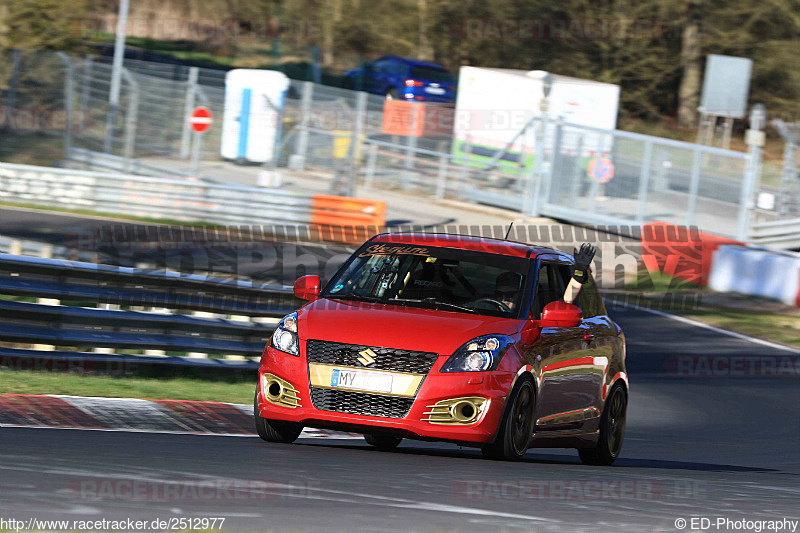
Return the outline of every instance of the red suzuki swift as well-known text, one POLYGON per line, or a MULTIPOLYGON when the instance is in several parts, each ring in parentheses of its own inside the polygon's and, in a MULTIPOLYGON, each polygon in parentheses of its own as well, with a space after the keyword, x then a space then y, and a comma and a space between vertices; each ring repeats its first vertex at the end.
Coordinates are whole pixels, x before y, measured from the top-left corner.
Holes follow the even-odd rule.
POLYGON ((382 449, 393 449, 404 438, 445 441, 482 448, 486 457, 510 459, 522 457, 530 447, 577 448, 584 463, 610 465, 618 456, 623 438, 628 394, 624 334, 607 314, 588 267, 594 253, 589 245, 573 256, 547 248, 502 240, 443 234, 381 234, 364 243, 321 290, 319 276, 304 276, 294 284, 295 295, 310 302, 281 320, 262 355, 255 398, 255 423, 259 436, 268 442, 294 442, 305 426, 363 433, 368 443, 382 449))

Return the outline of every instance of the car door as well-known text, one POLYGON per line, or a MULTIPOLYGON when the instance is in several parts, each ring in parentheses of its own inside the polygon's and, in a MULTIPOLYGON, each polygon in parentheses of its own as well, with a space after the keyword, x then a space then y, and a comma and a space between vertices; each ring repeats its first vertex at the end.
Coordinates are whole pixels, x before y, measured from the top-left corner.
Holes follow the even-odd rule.
MULTIPOLYGON (((602 375, 594 359, 595 344, 592 335, 599 335, 599 330, 592 320, 584 320, 576 327, 542 327, 538 340, 532 345, 535 362, 534 367, 540 377, 540 385, 536 409, 536 426, 538 431, 578 428, 587 420, 597 416, 597 391, 602 375)), ((563 263, 542 261, 539 267, 533 314, 536 319, 540 318, 542 309, 549 303, 562 300, 568 281, 569 266, 563 263)))
POLYGON ((613 375, 619 362, 620 357, 615 357, 615 353, 619 354, 622 350, 621 331, 613 320, 608 316, 596 283, 590 272, 587 281, 583 285, 574 302, 581 310, 583 318, 581 326, 586 344, 584 351, 585 355, 593 358, 593 367, 591 371, 586 373, 584 381, 586 388, 586 393, 592 395, 593 403, 588 407, 594 407, 598 413, 602 412, 604 397, 603 386, 609 373, 613 375))

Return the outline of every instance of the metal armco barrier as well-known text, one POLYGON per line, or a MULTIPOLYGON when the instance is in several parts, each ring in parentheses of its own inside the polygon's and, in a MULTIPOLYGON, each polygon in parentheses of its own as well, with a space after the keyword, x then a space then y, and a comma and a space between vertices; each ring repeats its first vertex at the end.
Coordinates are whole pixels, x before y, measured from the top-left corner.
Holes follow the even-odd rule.
POLYGON ((61 372, 73 372, 83 374, 120 376, 148 371, 148 373, 166 377, 186 374, 213 377, 224 374, 228 377, 232 374, 253 377, 258 366, 257 362, 252 360, 232 361, 221 359, 207 359, 175 356, 163 357, 153 357, 124 354, 102 354, 68 351, 43 351, 0 347, 0 369, 61 372))
MULTIPOLYGON (((25 343, 58 346, 158 350, 223 354, 254 357, 259 355, 273 328, 257 317, 279 318, 296 309, 302 304, 290 287, 262 285, 242 281, 224 280, 167 272, 150 272, 124 267, 0 254, 0 294, 40 298, 40 303, 0 300, 0 340, 9 343, 25 343), (78 307, 85 302, 120 306, 155 307, 158 312, 78 307), (189 311, 236 315, 238 320, 180 314, 189 311), (70 300, 77 305, 49 305, 53 300, 70 300)), ((39 358, 61 357, 60 352, 34 350, 39 358)), ((30 358, 32 354, 14 352, 14 360, 30 358)))
POLYGON ((169 271, 151 272, 130 268, 62 260, 43 259, 5 254, 0 254, 0 293, 14 295, 99 302, 106 304, 154 307, 264 317, 279 317, 299 307, 303 302, 294 296, 291 287, 260 285, 251 282, 213 279, 195 275, 187 275, 169 271))
MULTIPOLYGON (((96 172, 0 163, 0 199, 67 208, 74 208, 157 219, 224 224, 299 224, 332 228, 359 226, 380 227, 385 224, 386 205, 384 201, 325 195, 303 194, 265 188, 214 184, 188 178, 172 178, 96 172)), ((347 232, 328 231, 330 240, 348 241, 347 232)))
POLYGON ((751 227, 751 231, 750 242, 756 245, 768 246, 781 249, 800 249, 800 218, 795 218, 768 222, 754 223, 751 227))

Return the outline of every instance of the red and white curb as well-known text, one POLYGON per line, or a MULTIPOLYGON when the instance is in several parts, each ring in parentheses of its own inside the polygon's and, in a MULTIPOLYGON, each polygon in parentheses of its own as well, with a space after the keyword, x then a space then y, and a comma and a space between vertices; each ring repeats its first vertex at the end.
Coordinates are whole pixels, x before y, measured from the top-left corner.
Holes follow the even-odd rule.
MULTIPOLYGON (((255 436, 252 405, 202 401, 172 400, 156 400, 49 395, 0 394, 0 427, 39 427, 159 433, 205 434, 237 436, 255 436)), ((300 438, 361 439, 361 434, 305 429, 300 438)))

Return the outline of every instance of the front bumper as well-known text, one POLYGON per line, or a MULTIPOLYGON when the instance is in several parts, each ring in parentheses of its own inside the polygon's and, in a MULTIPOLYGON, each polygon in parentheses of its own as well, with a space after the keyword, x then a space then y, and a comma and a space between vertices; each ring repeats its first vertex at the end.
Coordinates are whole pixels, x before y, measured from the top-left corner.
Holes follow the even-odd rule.
POLYGON ((330 427, 359 432, 365 432, 373 428, 377 431, 391 432, 406 436, 479 444, 493 441, 503 413, 507 395, 515 374, 501 371, 474 373, 444 373, 438 372, 447 357, 439 357, 423 381, 408 412, 401 418, 362 415, 318 409, 312 402, 309 381, 309 370, 305 357, 292 356, 267 347, 262 357, 259 372, 257 394, 259 415, 263 418, 294 422, 310 427, 330 427), (487 402, 474 423, 466 424, 433 423, 429 421, 430 406, 443 401, 462 397, 486 398, 487 402), (267 401, 263 388, 264 374, 270 374, 291 384, 297 392, 299 406, 283 406, 267 401))

